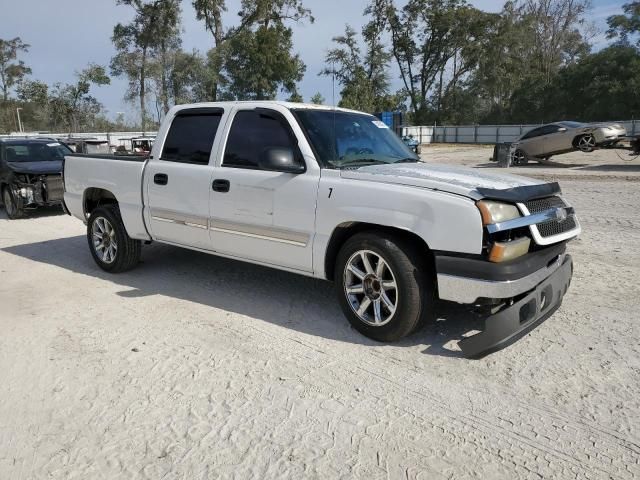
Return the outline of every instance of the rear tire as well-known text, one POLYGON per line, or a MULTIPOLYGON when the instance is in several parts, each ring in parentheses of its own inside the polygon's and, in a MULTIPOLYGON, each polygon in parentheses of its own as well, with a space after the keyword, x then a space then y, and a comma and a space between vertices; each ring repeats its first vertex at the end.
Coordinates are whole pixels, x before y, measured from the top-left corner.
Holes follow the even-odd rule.
POLYGON ((435 304, 435 292, 433 276, 426 258, 428 251, 421 251, 399 237, 390 234, 371 231, 357 234, 347 240, 339 252, 336 262, 336 291, 341 308, 351 325, 362 334, 376 341, 389 342, 398 340, 410 334, 434 316, 435 304))
POLYGON ((96 208, 91 214, 87 226, 87 238, 90 250, 94 260, 100 268, 108 272, 115 273, 123 272, 132 269, 138 264, 141 253, 141 242, 130 238, 126 231, 117 205, 108 205, 96 208))
POLYGON ((526 165, 528 162, 528 158, 526 152, 520 149, 518 149, 514 152, 513 157, 513 165, 519 166, 522 165, 526 165))
POLYGON ((2 191, 2 197, 4 205, 7 215, 9 219, 18 219, 24 217, 24 211, 22 199, 16 197, 12 189, 9 185, 5 185, 2 191))

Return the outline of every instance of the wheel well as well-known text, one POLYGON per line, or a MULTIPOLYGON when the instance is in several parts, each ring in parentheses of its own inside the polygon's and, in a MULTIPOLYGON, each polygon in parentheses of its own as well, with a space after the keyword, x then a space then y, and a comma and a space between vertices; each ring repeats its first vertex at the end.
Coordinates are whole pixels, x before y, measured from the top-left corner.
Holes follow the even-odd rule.
POLYGON ((110 191, 99 188, 89 188, 84 192, 83 206, 85 217, 89 217, 93 211, 99 206, 109 204, 117 204, 118 202, 115 196, 110 191))
POLYGON ((421 237, 414 233, 403 229, 376 224, 360 222, 349 222, 338 225, 335 229, 332 234, 327 247, 325 257, 325 276, 327 280, 333 281, 335 272, 335 264, 339 251, 346 241, 354 235, 365 231, 390 233, 427 252, 428 256, 429 262, 433 262, 433 256, 427 243, 421 237))

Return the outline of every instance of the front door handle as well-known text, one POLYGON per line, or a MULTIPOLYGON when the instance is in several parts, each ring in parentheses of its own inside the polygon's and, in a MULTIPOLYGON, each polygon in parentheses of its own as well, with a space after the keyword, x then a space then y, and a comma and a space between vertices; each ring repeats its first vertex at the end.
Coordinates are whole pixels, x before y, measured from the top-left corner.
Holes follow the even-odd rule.
POLYGON ((168 183, 168 175, 166 174, 159 173, 154 175, 154 183, 158 185, 167 185, 168 183))
POLYGON ((222 179, 215 179, 212 184, 212 187, 214 191, 224 193, 229 192, 230 187, 230 183, 228 180, 222 179))

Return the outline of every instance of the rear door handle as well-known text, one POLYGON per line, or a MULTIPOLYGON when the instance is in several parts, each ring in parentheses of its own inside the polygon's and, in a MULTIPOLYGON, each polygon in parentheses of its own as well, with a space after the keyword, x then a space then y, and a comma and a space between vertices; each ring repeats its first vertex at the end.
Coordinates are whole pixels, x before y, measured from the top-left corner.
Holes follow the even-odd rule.
POLYGON ((158 185, 167 185, 168 181, 168 174, 159 173, 154 175, 154 183, 158 185))
POLYGON ((230 188, 230 183, 228 180, 222 179, 215 179, 212 184, 212 189, 217 192, 221 192, 224 193, 229 192, 230 188))

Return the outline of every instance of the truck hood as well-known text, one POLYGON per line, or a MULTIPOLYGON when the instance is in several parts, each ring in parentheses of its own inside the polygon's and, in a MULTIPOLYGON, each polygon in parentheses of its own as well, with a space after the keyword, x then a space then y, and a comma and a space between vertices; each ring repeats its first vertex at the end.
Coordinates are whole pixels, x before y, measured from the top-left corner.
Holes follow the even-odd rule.
POLYGON ((57 174, 62 172, 62 160, 56 160, 54 161, 26 162, 7 162, 7 166, 15 173, 30 174, 57 174))
POLYGON ((385 183, 398 184, 444 191, 469 197, 476 200, 488 196, 477 190, 511 190, 521 187, 544 184, 544 182, 514 175, 487 173, 471 168, 421 163, 377 165, 341 170, 341 177, 356 180, 364 180, 385 183))

